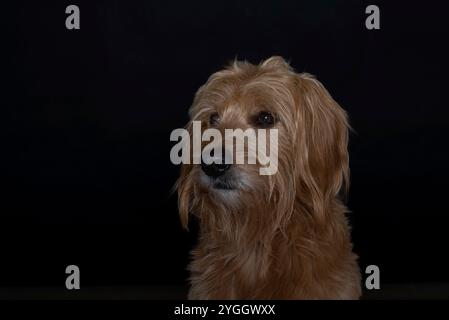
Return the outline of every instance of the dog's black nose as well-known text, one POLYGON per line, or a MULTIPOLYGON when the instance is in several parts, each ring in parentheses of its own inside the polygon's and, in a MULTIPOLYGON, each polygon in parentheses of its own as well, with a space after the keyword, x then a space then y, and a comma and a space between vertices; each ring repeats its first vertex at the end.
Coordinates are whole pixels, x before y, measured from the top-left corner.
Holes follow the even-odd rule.
POLYGON ((201 165, 201 167, 205 174, 211 177, 215 178, 220 176, 224 174, 231 166, 230 164, 225 164, 223 158, 223 163, 221 164, 211 163, 213 164, 205 164, 202 160, 201 165))

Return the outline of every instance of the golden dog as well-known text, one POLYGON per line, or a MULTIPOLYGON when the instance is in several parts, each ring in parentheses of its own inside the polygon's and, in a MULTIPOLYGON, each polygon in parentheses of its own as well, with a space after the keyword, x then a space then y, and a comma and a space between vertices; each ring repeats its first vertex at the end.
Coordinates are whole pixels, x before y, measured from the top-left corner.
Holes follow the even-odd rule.
MULTIPOLYGON (((183 164, 177 185, 180 216, 183 226, 187 228, 189 214, 197 216, 200 227, 199 241, 192 253, 190 299, 357 299, 361 296, 360 275, 356 256, 352 251, 349 228, 345 215, 347 210, 340 197, 341 191, 346 191, 349 177, 348 140, 348 125, 346 113, 333 99, 320 82, 310 75, 296 73, 282 57, 272 57, 258 65, 236 61, 224 70, 213 74, 197 93, 190 111, 191 121, 198 120, 206 128, 222 130, 226 128, 278 128, 278 171, 273 175, 259 175, 258 164, 221 165, 183 164)), ((186 130, 192 130, 190 122, 186 130)))

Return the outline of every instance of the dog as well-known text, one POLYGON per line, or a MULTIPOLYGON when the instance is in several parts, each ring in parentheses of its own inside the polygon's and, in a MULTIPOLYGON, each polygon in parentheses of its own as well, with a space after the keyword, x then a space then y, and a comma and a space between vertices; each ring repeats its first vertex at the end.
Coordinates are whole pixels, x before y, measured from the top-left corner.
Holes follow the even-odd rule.
POLYGON ((257 65, 236 60, 223 70, 213 74, 197 92, 189 112, 191 122, 185 128, 190 132, 192 121, 200 121, 205 128, 215 128, 222 131, 226 128, 278 129, 278 171, 272 175, 259 175, 258 164, 183 164, 176 186, 180 218, 183 226, 188 229, 189 215, 195 216, 199 224, 199 240, 192 253, 189 299, 358 299, 361 294, 361 279, 356 254, 353 253, 349 227, 346 216, 347 209, 343 200, 349 186, 348 122, 346 113, 334 100, 321 83, 309 74, 296 72, 282 57, 273 56, 257 65))

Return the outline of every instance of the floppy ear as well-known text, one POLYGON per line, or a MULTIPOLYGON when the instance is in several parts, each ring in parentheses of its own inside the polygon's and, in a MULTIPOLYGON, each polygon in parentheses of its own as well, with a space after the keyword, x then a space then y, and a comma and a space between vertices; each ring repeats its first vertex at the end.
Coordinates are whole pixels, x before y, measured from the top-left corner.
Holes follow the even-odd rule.
MULTIPOLYGON (((194 184, 190 176, 193 169, 193 164, 184 164, 184 162, 181 166, 180 175, 174 187, 174 191, 177 191, 178 195, 178 206, 181 223, 183 228, 188 229, 188 219, 193 207, 195 188, 194 184)), ((189 121, 185 128, 189 134, 189 140, 190 146, 193 146, 192 121, 189 121)), ((190 153, 189 156, 190 161, 192 161, 192 154, 190 153)), ((190 147, 188 152, 191 152, 191 148, 190 147)))
POLYGON ((193 201, 192 197, 194 192, 193 184, 189 178, 190 172, 192 169, 192 165, 182 164, 180 176, 177 181, 175 187, 178 193, 178 203, 180 219, 182 224, 183 228, 188 229, 188 222, 189 214, 191 210, 192 201, 193 201))
POLYGON ((347 147, 348 143, 348 123, 346 113, 331 96, 321 83, 311 75, 303 73, 298 75, 299 103, 298 109, 301 120, 299 126, 300 133, 299 137, 301 146, 297 151, 303 154, 302 172, 307 172, 299 178, 310 195, 314 211, 325 215, 324 209, 339 193, 342 188, 345 192, 349 185, 349 159, 347 147))

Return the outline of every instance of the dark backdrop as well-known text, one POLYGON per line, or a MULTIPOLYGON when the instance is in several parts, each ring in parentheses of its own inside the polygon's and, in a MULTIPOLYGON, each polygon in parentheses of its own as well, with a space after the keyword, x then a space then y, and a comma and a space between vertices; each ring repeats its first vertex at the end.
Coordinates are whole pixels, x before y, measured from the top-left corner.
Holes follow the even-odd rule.
POLYGON ((447 16, 449 12, 443 2, 429 1, 413 4, 407 1, 371 2, 381 7, 381 30, 370 31, 365 28, 365 7, 371 3, 360 1, 148 1, 80 1, 16 1, 12 4, 2 4, 1 19, 6 32, 1 45, 4 63, 0 121, 1 127, 0 286, 64 286, 66 265, 75 264, 81 268, 81 287, 103 285, 186 285, 188 253, 195 241, 195 226, 190 234, 182 230, 177 215, 176 196, 169 194, 180 170, 169 161, 170 132, 186 123, 188 110, 195 92, 208 76, 236 57, 256 62, 273 55, 281 55, 290 60, 296 71, 314 73, 348 112, 354 132, 350 143, 352 183, 348 205, 352 211, 353 238, 362 270, 371 263, 380 266, 382 283, 438 282, 449 281, 447 255, 448 195, 448 115, 446 70, 448 29, 447 16), (70 31, 65 28, 65 6, 76 3, 81 9, 81 30, 70 31))

